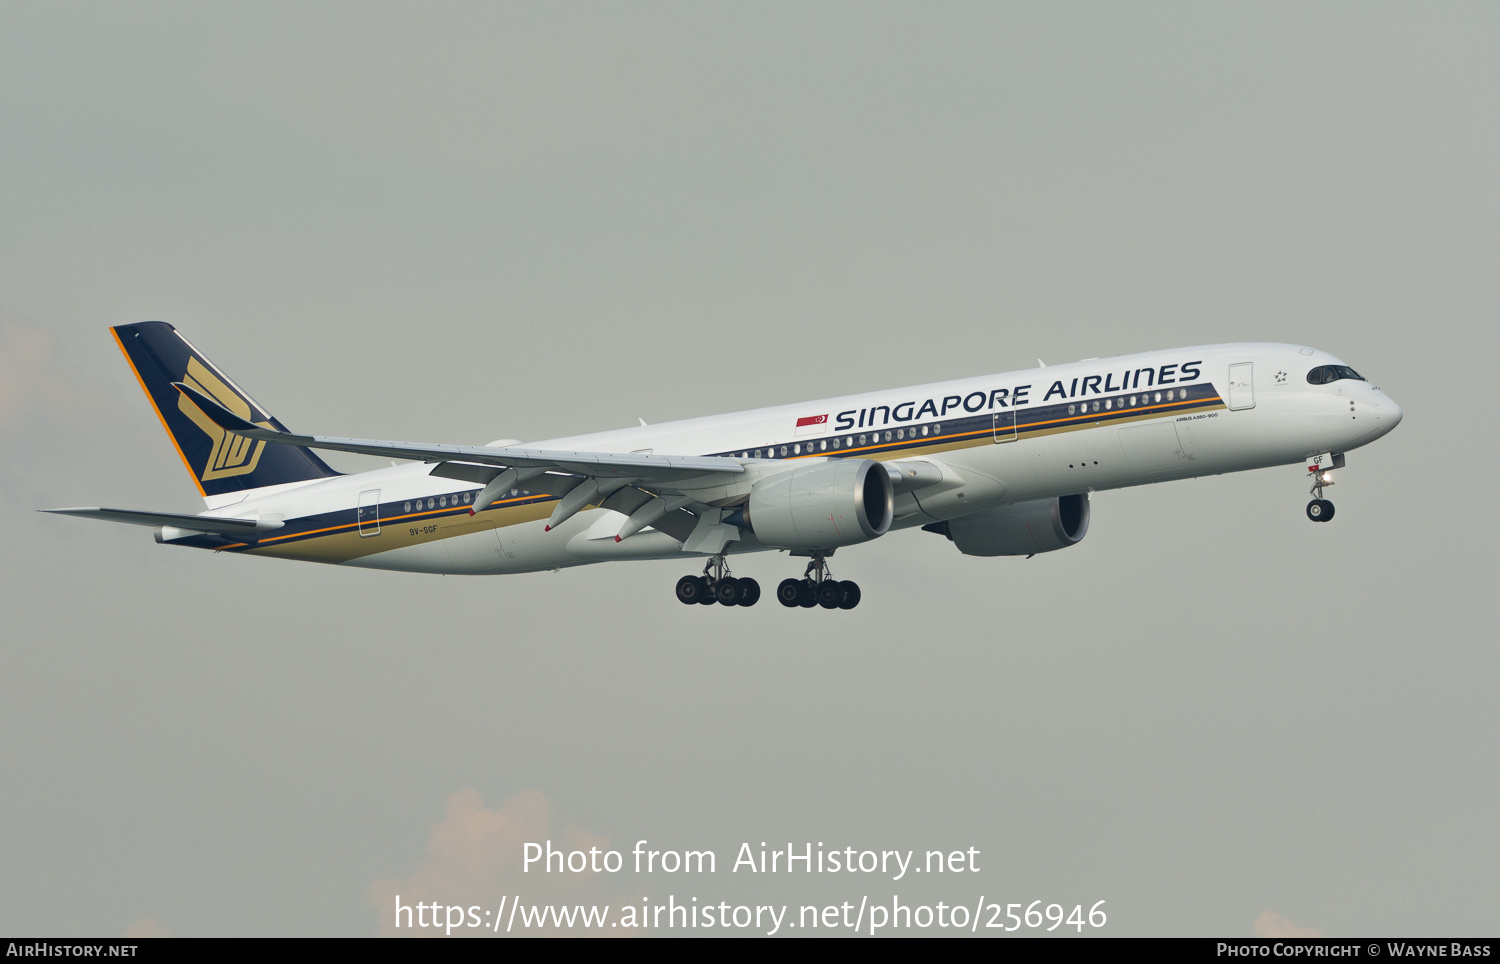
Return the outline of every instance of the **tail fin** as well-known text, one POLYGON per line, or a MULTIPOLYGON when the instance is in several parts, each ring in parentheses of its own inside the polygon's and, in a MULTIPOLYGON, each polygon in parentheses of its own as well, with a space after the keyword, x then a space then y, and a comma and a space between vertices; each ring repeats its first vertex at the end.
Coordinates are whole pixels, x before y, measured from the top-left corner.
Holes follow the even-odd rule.
POLYGON ((228 432, 209 419, 186 395, 173 388, 172 382, 184 382, 243 418, 283 432, 288 430, 168 324, 156 321, 114 327, 113 334, 202 494, 206 498, 274 485, 340 475, 309 449, 286 445, 271 445, 228 432))

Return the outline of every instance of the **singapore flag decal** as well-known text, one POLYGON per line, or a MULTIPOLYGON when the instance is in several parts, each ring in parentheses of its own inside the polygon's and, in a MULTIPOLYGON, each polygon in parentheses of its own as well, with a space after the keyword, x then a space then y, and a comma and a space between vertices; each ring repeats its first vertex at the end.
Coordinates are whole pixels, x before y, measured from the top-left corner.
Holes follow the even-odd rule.
POLYGON ((825 431, 828 418, 827 413, 822 415, 810 416, 799 418, 796 423, 795 432, 796 437, 808 435, 821 434, 825 431))

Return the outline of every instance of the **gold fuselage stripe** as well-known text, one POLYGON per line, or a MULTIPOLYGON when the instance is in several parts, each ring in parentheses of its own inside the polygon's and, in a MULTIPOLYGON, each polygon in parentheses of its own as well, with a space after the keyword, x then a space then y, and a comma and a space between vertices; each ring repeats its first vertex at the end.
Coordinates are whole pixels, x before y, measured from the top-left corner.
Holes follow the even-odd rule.
MULTIPOLYGON (((262 547, 269 543, 290 539, 299 539, 324 534, 357 529, 360 523, 356 522, 300 532, 262 538, 256 544, 244 543, 236 543, 219 547, 224 550, 248 547, 252 549, 262 547)), ((441 517, 457 515, 454 511, 441 509, 382 518, 377 521, 382 527, 402 521, 430 517, 441 517)), ((475 519, 480 511, 484 511, 512 503, 536 500, 539 496, 522 496, 514 498, 496 501, 484 509, 475 509, 475 519)), ((548 497, 549 501, 557 497, 548 497)), ((469 507, 462 507, 466 512, 469 507)))

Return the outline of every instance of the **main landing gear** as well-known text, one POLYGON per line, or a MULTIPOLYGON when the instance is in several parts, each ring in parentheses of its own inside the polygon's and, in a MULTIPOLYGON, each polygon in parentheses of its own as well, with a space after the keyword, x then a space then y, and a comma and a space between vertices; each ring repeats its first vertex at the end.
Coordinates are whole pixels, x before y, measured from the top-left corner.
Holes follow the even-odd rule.
POLYGON ((852 581, 836 581, 831 576, 823 555, 815 555, 807 567, 804 578, 800 580, 789 578, 780 583, 777 590, 778 602, 789 608, 812 608, 818 605, 825 609, 854 609, 862 597, 858 585, 852 581))
POLYGON ((676 585, 676 595, 681 603, 711 605, 716 603, 728 606, 752 606, 760 599, 761 591, 758 582, 752 578, 735 578, 730 575, 724 555, 713 556, 705 566, 703 576, 683 576, 676 585))
POLYGON ((1334 484, 1331 471, 1315 470, 1312 476, 1313 482, 1310 492, 1315 498, 1307 504, 1306 511, 1308 519, 1314 522, 1327 522, 1334 517, 1335 509, 1332 502, 1322 498, 1324 488, 1334 484))
MULTIPOLYGON (((861 592, 856 582, 833 580, 823 555, 816 555, 808 565, 803 579, 784 579, 777 588, 777 600, 789 608, 853 609, 860 603, 861 592)), ((724 556, 720 554, 709 559, 701 576, 684 576, 676 584, 677 599, 685 604, 752 606, 759 600, 761 592, 758 582, 751 578, 735 578, 730 575, 724 556)))

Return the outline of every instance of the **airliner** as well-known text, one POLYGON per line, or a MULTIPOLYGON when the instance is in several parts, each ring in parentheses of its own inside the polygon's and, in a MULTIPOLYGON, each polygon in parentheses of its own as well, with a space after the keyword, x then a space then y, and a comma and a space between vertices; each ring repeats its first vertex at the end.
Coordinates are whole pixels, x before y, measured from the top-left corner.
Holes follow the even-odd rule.
POLYGON ((788 608, 853 609, 862 597, 855 581, 834 579, 828 561, 836 552, 907 528, 938 535, 969 556, 1029 556, 1076 546, 1089 530, 1091 492, 1287 464, 1305 464, 1312 491, 1305 515, 1322 524, 1335 516, 1325 492, 1348 452, 1390 433, 1404 415, 1396 402, 1337 358, 1308 346, 1236 343, 1148 352, 853 395, 523 444, 510 438, 476 446, 299 435, 289 430, 169 324, 153 321, 110 330, 208 506, 198 515, 88 507, 42 511, 151 527, 160 544, 407 572, 475 575, 532 572, 601 562, 672 558, 704 560, 703 569, 676 582, 676 597, 685 604, 754 605, 761 596, 758 581, 731 575, 729 557, 771 549, 807 560, 802 576, 781 581, 776 599, 788 608), (395 459, 390 466, 350 475, 335 471, 315 453, 321 449, 395 459))

